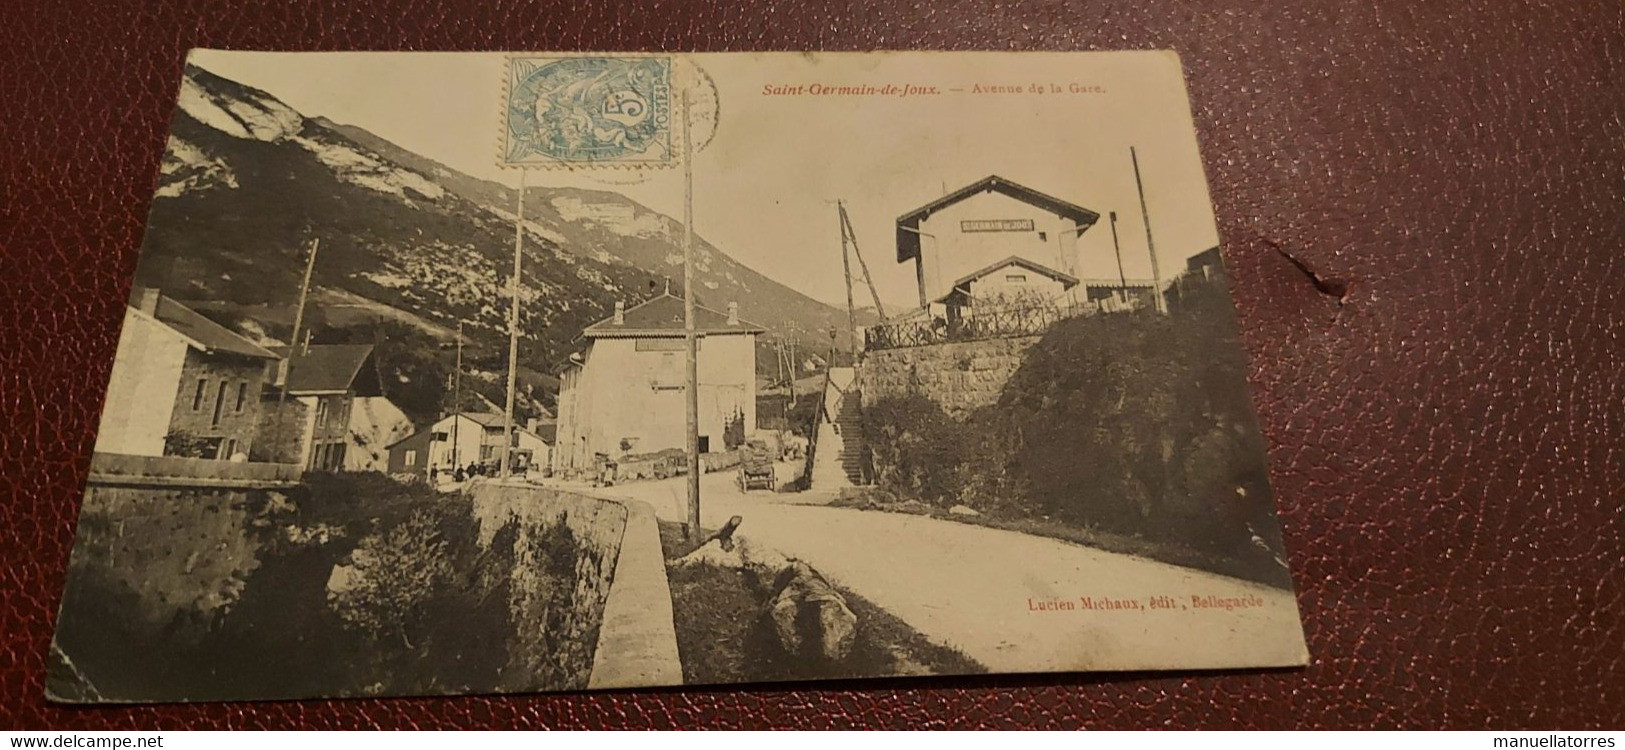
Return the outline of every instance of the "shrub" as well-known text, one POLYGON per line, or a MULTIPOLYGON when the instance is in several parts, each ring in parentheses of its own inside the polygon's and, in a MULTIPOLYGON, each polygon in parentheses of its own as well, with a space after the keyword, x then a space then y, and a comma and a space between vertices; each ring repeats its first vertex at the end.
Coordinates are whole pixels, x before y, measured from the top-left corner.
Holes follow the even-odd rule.
MULTIPOLYGON (((1263 442, 1257 431, 1246 384, 1246 368, 1228 295, 1221 280, 1188 283, 1169 316, 1145 311, 1068 319, 1053 326, 1027 353, 996 404, 955 421, 926 395, 914 393, 865 406, 864 431, 878 487, 940 506, 958 503, 1015 516, 1042 516, 1075 525, 1184 544, 1226 554, 1257 554, 1250 544, 1252 533, 1275 534, 1273 502, 1265 478, 1263 442)), ((1279 550, 1278 539, 1265 537, 1279 550)))
POLYGON ((963 428, 928 397, 917 393, 882 400, 865 408, 863 415, 864 443, 876 485, 898 494, 941 505, 951 505, 959 501, 962 478, 958 469, 964 458, 963 428))

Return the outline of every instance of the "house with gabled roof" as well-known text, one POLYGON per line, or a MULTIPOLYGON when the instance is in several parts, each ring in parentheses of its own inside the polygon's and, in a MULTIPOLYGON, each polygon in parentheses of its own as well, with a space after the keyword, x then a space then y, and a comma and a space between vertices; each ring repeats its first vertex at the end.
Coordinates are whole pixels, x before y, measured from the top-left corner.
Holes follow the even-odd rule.
POLYGON ((1010 256, 965 275, 955 280, 949 292, 931 301, 945 304, 952 308, 974 308, 978 306, 1010 306, 1033 302, 1045 302, 1059 297, 1079 284, 1076 277, 1019 256, 1010 256))
MULTIPOLYGON (((423 479, 434 477, 437 481, 450 481, 457 469, 478 465, 494 471, 500 460, 505 421, 504 415, 490 412, 464 412, 444 417, 430 426, 395 441, 388 446, 387 472, 393 475, 414 475, 423 479)), ((554 433, 550 423, 540 430, 534 420, 530 426, 516 426, 509 441, 511 468, 517 473, 528 473, 532 467, 549 466, 554 433)))
MULTIPOLYGON (((616 458, 630 454, 645 454, 686 447, 686 360, 684 302, 680 297, 664 294, 628 309, 618 301, 613 315, 582 330, 583 348, 561 364, 556 439, 552 453, 554 471, 565 474, 592 471, 599 457, 616 458)), ((730 303, 726 313, 696 305, 700 452, 724 451, 756 428, 756 338, 766 329, 739 319, 737 303, 730 303)))
POLYGON ((993 174, 901 215, 896 222, 897 263, 915 263, 919 305, 923 308, 951 297, 957 289, 982 283, 987 287, 1001 287, 1000 294, 1016 295, 1026 282, 1051 288, 1057 283, 1069 289, 1077 283, 1077 238, 1100 218, 1098 213, 993 174), (1021 265, 1024 270, 1009 270, 1012 263, 1021 265))
POLYGON ((262 399, 262 429, 261 454, 265 460, 299 464, 311 470, 339 471, 357 468, 347 460, 352 441, 351 426, 358 400, 384 397, 383 386, 376 362, 373 344, 312 344, 304 343, 297 346, 278 349, 287 358, 275 381, 266 389, 262 399))
POLYGON ((151 456, 178 456, 224 460, 245 460, 256 444, 260 417, 260 391, 280 356, 151 288, 136 288, 126 312, 98 435, 96 452, 151 456))

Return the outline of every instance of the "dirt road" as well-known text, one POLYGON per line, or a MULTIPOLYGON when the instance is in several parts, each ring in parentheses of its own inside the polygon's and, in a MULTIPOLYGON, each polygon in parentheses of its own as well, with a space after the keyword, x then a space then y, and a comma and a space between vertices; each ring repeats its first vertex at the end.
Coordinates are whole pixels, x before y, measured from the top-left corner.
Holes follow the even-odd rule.
MULTIPOLYGON (((702 521, 716 528, 734 514, 745 518, 740 534, 809 562, 834 581, 891 612, 933 640, 958 649, 995 671, 1115 670, 1300 664, 1307 656, 1292 593, 1231 578, 1031 535, 917 516, 816 505, 821 497, 761 492, 740 493, 729 471, 702 478, 702 521)), ((650 503, 663 520, 682 521, 686 515, 685 487, 680 479, 630 484, 604 490, 650 503)), ((781 477, 790 475, 791 466, 781 464, 781 477)))

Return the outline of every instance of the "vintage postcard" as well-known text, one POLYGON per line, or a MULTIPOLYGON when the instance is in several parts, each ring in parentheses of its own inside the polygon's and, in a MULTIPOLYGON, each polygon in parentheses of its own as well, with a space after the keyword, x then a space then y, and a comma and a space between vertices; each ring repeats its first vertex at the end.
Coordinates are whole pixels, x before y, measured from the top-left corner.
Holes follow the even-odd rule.
POLYGON ((1173 53, 276 53, 195 50, 186 63, 109 385, 51 657, 49 696, 64 702, 143 702, 487 693, 971 673, 1202 669, 1304 665, 1307 654, 1180 63, 1173 53))

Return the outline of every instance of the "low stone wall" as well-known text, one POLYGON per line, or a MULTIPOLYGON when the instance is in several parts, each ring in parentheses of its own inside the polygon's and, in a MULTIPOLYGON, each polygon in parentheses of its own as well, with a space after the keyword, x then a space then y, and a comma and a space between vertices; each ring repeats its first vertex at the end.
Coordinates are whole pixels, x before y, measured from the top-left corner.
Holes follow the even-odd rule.
POLYGON ((91 486, 154 487, 171 486, 189 488, 241 488, 256 489, 285 488, 297 485, 303 473, 302 467, 292 464, 253 462, 235 462, 172 456, 141 456, 98 452, 93 454, 88 482, 91 486))
POLYGON ((1026 351, 1039 340, 1039 335, 976 341, 935 344, 867 352, 859 365, 857 381, 865 403, 873 403, 886 397, 919 393, 933 400, 953 417, 962 417, 975 410, 996 403, 1006 384, 1022 364, 1026 351))
POLYGON ((655 512, 646 502, 615 500, 626 508, 628 515, 622 546, 604 609, 588 688, 603 689, 681 685, 684 679, 676 638, 670 588, 661 547, 655 512))

